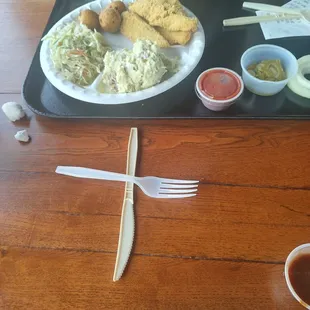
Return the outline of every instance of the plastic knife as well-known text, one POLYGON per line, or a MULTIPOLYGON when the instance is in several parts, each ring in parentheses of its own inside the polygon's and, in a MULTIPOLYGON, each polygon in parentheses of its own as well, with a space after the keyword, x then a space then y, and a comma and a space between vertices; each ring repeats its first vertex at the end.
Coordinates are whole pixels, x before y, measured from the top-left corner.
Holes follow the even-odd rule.
MULTIPOLYGON (((134 183, 126 183, 125 190, 122 212, 120 228, 119 240, 116 260, 113 281, 118 281, 121 277, 125 269, 129 259, 131 252, 133 244, 134 238, 135 224, 134 219, 134 183)), ((138 132, 137 128, 132 128, 130 134, 128 146, 127 161, 127 165, 126 174, 133 176, 135 176, 136 165, 138 149, 138 132)))

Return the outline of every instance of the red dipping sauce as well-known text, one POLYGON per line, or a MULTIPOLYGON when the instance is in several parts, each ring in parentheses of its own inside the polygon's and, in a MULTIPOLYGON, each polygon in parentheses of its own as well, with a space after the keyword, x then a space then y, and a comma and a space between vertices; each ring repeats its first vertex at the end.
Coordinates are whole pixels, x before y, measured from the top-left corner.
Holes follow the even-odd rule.
POLYGON ((201 75, 198 84, 199 89, 203 95, 208 97, 214 100, 224 101, 232 99, 238 96, 242 89, 242 84, 240 76, 232 71, 222 68, 216 68, 207 71, 201 75))

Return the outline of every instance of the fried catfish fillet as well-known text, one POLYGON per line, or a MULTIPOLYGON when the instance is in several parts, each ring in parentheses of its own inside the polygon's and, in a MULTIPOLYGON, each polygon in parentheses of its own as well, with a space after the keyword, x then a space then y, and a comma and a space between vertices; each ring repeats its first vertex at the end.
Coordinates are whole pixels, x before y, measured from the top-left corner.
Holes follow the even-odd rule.
POLYGON ((129 39, 134 42, 138 40, 149 40, 153 42, 160 47, 166 48, 170 46, 169 42, 158 32, 151 26, 139 16, 133 12, 126 11, 122 13, 122 22, 120 32, 129 39))
POLYGON ((137 14, 146 20, 150 25, 154 26, 158 26, 166 29, 172 31, 189 31, 194 32, 197 30, 198 20, 195 18, 190 18, 185 15, 182 6, 179 1, 173 0, 137 0, 129 6, 129 10, 137 14))
POLYGON ((190 41, 192 34, 192 32, 190 31, 171 31, 161 27, 156 27, 155 29, 168 41, 170 45, 185 45, 190 41))
POLYGON ((190 18, 186 16, 174 14, 166 17, 165 18, 156 20, 151 22, 151 25, 161 27, 171 31, 188 31, 193 32, 197 31, 197 28, 198 24, 197 19, 193 18, 190 18))

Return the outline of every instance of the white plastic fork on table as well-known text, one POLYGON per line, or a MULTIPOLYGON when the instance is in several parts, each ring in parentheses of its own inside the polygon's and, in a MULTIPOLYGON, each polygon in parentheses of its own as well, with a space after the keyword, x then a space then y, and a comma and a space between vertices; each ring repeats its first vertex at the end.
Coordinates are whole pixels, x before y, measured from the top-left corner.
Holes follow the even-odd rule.
POLYGON ((56 173, 69 176, 81 178, 95 179, 115 181, 130 182, 136 184, 147 196, 155 198, 185 198, 192 197, 196 196, 199 181, 181 180, 173 179, 169 179, 154 177, 133 177, 128 175, 105 171, 93 169, 78 167, 60 166, 56 168, 56 173))

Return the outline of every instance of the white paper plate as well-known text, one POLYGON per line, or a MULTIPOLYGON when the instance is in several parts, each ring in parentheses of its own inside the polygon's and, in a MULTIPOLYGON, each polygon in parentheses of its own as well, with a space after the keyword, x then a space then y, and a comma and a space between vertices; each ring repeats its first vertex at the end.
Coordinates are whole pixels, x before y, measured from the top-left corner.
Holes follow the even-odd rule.
MULTIPOLYGON (((186 78, 194 69, 197 65, 202 57, 205 46, 205 36, 203 28, 199 21, 198 30, 193 36, 190 42, 187 46, 175 46, 162 50, 167 56, 172 57, 178 56, 180 59, 179 71, 168 79, 155 86, 138 92, 122 94, 103 94, 97 91, 96 88, 99 82, 100 76, 96 79, 92 85, 85 88, 80 87, 66 80, 56 71, 50 58, 49 41, 43 41, 40 52, 40 61, 43 72, 52 85, 62 92, 69 96, 82 101, 100 104, 108 104, 112 105, 129 103, 147 99, 162 93, 168 90, 176 85, 186 78)), ((50 33, 70 22, 77 19, 81 10, 90 9, 98 13, 111 2, 108 0, 99 0, 87 4, 80 7, 68 14, 55 24, 50 31, 50 33)), ((114 49, 127 48, 132 48, 132 43, 121 34, 117 34, 103 33, 106 42, 114 49)), ((186 8, 184 8, 188 16, 195 17, 193 13, 186 8)), ((124 3, 127 5, 132 1, 124 0, 124 3)))

